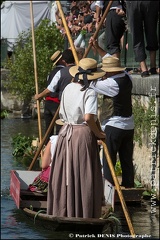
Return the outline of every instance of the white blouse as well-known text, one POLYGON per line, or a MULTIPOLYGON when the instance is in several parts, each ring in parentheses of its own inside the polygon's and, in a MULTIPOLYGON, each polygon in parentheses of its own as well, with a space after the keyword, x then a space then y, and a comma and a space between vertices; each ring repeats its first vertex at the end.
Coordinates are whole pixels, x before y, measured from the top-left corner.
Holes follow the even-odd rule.
MULTIPOLYGON (((93 89, 89 88, 83 91, 81 91, 82 87, 79 83, 74 83, 72 82, 66 86, 62 94, 62 98, 61 99, 59 115, 62 120, 63 118, 64 122, 65 122, 73 124, 80 124, 84 123, 84 115, 87 114, 93 114, 97 116, 97 106, 98 108, 97 99, 97 94, 93 89)), ((97 119, 95 116, 95 120, 97 119)))

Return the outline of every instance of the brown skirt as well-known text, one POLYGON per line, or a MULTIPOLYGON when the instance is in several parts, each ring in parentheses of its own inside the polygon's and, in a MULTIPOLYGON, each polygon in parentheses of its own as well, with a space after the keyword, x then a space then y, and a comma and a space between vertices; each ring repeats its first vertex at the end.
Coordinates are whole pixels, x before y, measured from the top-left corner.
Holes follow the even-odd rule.
POLYGON ((51 169, 49 183, 48 187, 47 206, 47 214, 60 217, 72 217, 95 218, 99 218, 101 215, 101 210, 103 194, 103 184, 102 179, 101 166, 99 156, 99 152, 97 143, 97 139, 88 126, 84 125, 68 125, 63 126, 59 134, 57 142, 56 150, 54 155, 52 164, 51 169))

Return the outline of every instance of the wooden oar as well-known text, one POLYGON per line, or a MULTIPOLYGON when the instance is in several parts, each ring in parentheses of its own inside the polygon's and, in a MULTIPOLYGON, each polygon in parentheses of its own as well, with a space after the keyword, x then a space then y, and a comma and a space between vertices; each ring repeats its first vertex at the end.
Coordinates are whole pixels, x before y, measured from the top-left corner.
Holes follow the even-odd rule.
MULTIPOLYGON (((34 30, 34 26, 33 11, 32 1, 30 0, 30 11, 31 17, 32 33, 32 40, 33 50, 34 64, 34 68, 35 80, 36 94, 38 94, 38 86, 37 71, 36 55, 35 47, 35 43, 34 30)), ((41 124, 40 109, 40 103, 38 99, 37 102, 37 107, 38 121, 39 137, 39 138, 41 144, 42 136, 41 124)))
POLYGON ((116 175, 115 172, 114 168, 110 155, 108 151, 108 149, 104 140, 100 141, 102 142, 103 148, 107 162, 108 164, 113 178, 117 192, 118 192, 119 197, 126 220, 131 234, 132 238, 135 238, 135 234, 133 226, 130 218, 126 204, 124 199, 123 194, 116 175))
POLYGON ((33 167, 43 147, 45 142, 49 135, 52 130, 56 120, 59 113, 59 110, 60 106, 59 106, 56 112, 55 113, 55 114, 46 132, 44 137, 41 142, 38 148, 32 161, 28 169, 28 170, 32 170, 33 167))
MULTIPOLYGON (((111 5, 113 1, 114 0, 109 1, 109 2, 105 11, 102 17, 96 30, 93 36, 94 39, 96 39, 98 35, 98 33, 107 15, 110 9, 111 5)), ((86 58, 90 50, 92 45, 90 44, 89 43, 88 47, 85 52, 83 57, 85 58, 85 56, 86 58)))
POLYGON ((58 7, 62 20, 64 26, 68 39, 69 42, 72 50, 76 65, 78 65, 78 61, 79 62, 76 50, 71 36, 70 31, 67 24, 66 19, 63 12, 60 1, 56 1, 56 3, 58 7))

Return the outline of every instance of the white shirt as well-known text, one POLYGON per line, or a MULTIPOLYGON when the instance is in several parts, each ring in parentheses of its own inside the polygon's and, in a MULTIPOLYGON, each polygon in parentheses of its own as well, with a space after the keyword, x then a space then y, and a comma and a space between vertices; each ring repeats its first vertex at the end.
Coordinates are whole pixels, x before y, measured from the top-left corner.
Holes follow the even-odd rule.
MULTIPOLYGON (((59 80, 60 80, 61 76, 61 71, 59 70, 54 76, 50 83, 47 87, 48 90, 52 92, 55 92, 56 90, 57 85, 59 80)), ((66 66, 61 65, 57 65, 57 67, 64 67, 66 66)))
POLYGON ((51 147, 50 149, 51 153, 51 159, 52 161, 53 157, 55 150, 56 142, 57 144, 58 135, 53 135, 50 137, 51 147))
MULTIPOLYGON (((119 92, 119 87, 117 83, 114 79, 117 78, 125 76, 126 73, 124 72, 120 74, 116 74, 116 75, 106 79, 102 81, 100 78, 96 83, 94 82, 91 83, 90 86, 93 89, 98 93, 101 94, 111 97, 112 97, 116 96, 119 92)), ((126 130, 129 130, 134 129, 134 125, 133 116, 129 117, 114 116, 107 119, 102 122, 102 129, 104 130, 106 125, 112 126, 118 128, 126 130)), ((130 79, 132 78, 129 75, 130 79)))
POLYGON ((83 91, 81 91, 82 86, 78 83, 71 83, 67 85, 62 94, 62 98, 61 99, 59 115, 62 120, 63 118, 64 122, 65 122, 73 124, 82 124, 85 122, 84 119, 84 115, 87 114, 93 114, 97 116, 97 109, 98 105, 97 100, 97 94, 93 89, 89 88, 83 91))
POLYGON ((95 6, 97 6, 101 8, 102 9, 103 9, 104 3, 104 1, 95 1, 95 6))

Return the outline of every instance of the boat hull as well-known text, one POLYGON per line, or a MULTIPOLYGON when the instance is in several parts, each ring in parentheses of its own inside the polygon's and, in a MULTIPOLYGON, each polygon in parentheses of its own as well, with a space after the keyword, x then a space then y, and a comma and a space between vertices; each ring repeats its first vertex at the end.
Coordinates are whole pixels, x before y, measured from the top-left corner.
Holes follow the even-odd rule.
POLYGON ((62 231, 78 233, 102 233, 107 229, 108 234, 109 233, 113 233, 115 228, 115 224, 114 222, 107 219, 86 218, 64 217, 54 217, 41 212, 34 211, 27 208, 24 208, 23 210, 25 214, 29 216, 34 222, 36 224, 43 226, 43 228, 53 231, 62 231))

